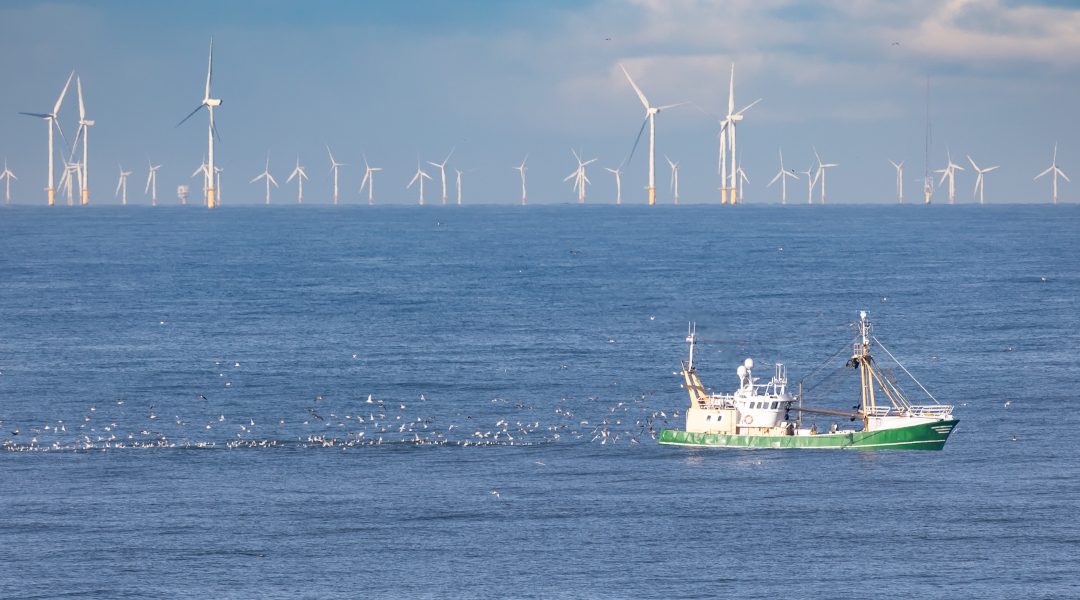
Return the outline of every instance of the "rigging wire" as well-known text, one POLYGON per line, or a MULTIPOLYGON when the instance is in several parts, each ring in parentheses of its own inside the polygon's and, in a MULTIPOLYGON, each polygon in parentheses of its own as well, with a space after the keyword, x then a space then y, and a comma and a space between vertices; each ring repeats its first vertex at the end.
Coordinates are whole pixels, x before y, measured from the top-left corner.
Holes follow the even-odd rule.
POLYGON ((905 368, 892 354, 876 337, 871 336, 873 339, 886 353, 919 387, 932 400, 937 404, 941 403, 905 368))

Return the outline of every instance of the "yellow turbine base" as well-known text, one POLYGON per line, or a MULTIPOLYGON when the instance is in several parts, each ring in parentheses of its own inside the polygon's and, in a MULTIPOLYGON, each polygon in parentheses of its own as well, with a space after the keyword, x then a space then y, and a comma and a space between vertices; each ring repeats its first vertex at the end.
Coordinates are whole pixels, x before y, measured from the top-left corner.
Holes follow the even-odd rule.
POLYGON ((655 187, 648 187, 648 202, 649 206, 655 205, 656 199, 656 192, 655 187))
POLYGON ((207 209, 214 209, 216 206, 216 190, 213 188, 207 188, 207 209))
POLYGON ((88 189, 83 189, 81 192, 80 205, 89 205, 89 193, 88 189))
POLYGON ((47 188, 47 202, 49 207, 53 207, 55 204, 55 190, 52 188, 47 188))

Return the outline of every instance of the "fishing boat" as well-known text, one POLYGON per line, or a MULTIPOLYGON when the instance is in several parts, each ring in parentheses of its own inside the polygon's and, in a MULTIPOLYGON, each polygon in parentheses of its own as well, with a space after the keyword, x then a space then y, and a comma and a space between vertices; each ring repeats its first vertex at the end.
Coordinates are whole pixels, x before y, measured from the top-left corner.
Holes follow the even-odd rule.
POLYGON ((692 326, 687 339, 690 347, 689 360, 681 361, 683 384, 691 399, 684 430, 668 429, 660 431, 659 444, 699 447, 838 449, 845 450, 941 450, 959 421, 953 415, 953 406, 939 403, 873 335, 872 325, 865 311, 861 311, 852 353, 845 366, 859 372, 859 405, 852 411, 804 407, 801 386, 797 394, 789 394, 786 367, 778 362, 768 383, 760 383, 753 374, 754 362, 749 358, 736 368, 740 387, 732 394, 712 394, 701 383, 694 362, 696 335, 692 326), (872 355, 872 341, 932 400, 933 404, 912 404, 904 394, 893 371, 879 366, 872 355), (835 422, 824 431, 818 431, 816 423, 805 427, 803 415, 813 415, 845 421, 845 428, 835 422), (846 426, 852 422, 861 423, 861 428, 846 426))

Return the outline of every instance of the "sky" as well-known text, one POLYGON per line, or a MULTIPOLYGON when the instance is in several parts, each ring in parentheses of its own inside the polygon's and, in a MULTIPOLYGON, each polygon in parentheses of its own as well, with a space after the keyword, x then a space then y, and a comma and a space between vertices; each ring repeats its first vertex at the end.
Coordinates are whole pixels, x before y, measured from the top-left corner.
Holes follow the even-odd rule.
MULTIPOLYGON (((1050 201, 1050 181, 1031 179, 1050 164, 1053 145, 1058 142, 1058 164, 1069 176, 1080 176, 1080 3, 1060 1, 980 0, 727 0, 628 0, 517 2, 461 1, 216 1, 166 2, 5 0, 0 6, 0 152, 19 179, 12 186, 13 203, 44 205, 47 170, 46 124, 17 112, 48 112, 72 69, 82 78, 88 118, 96 120, 89 139, 91 204, 112 205, 120 166, 129 171, 128 204, 144 204, 148 161, 163 165, 158 176, 160 201, 175 204, 177 184, 202 185, 191 177, 206 152, 206 112, 176 126, 202 100, 209 40, 214 39, 214 95, 224 103, 214 112, 221 139, 216 151, 225 205, 263 203, 264 187, 248 182, 261 172, 269 153, 270 171, 282 187, 272 190, 273 204, 296 203, 296 187, 285 182, 298 157, 311 179, 304 186, 305 204, 330 203, 328 144, 341 163, 341 202, 358 205, 364 158, 384 170, 375 175, 375 204, 416 204, 417 188, 405 190, 419 162, 433 178, 424 191, 428 205, 440 202, 438 170, 425 161, 440 162, 454 148, 446 174, 453 203, 453 169, 462 169, 464 204, 520 203, 518 165, 527 154, 529 204, 574 203, 578 197, 564 178, 576 168, 571 149, 597 161, 588 167, 587 203, 614 203, 614 177, 601 168, 623 166, 623 204, 646 203, 647 132, 630 158, 645 111, 618 66, 623 65, 654 104, 690 103, 657 115, 657 199, 670 205, 668 156, 679 163, 681 203, 718 203, 718 119, 726 110, 730 68, 734 62, 736 109, 761 98, 738 126, 738 150, 746 174, 745 201, 750 204, 779 203, 779 185, 765 187, 778 170, 781 148, 787 169, 810 169, 816 148, 824 161, 839 164, 828 172, 827 203, 896 203, 894 161, 905 161, 905 200, 918 203, 925 163, 926 85, 930 82, 931 170, 945 166, 947 150, 966 170, 957 175, 957 202, 972 203, 974 178, 967 154, 981 166, 1002 165, 985 179, 987 203, 1044 203, 1050 201)), ((67 96, 59 118, 70 141, 78 122, 77 99, 67 96)), ((806 177, 788 184, 788 203, 807 202, 806 177)), ((1061 182, 1060 201, 1080 202, 1080 185, 1061 182)), ((935 202, 945 202, 945 188, 936 191, 935 202)))

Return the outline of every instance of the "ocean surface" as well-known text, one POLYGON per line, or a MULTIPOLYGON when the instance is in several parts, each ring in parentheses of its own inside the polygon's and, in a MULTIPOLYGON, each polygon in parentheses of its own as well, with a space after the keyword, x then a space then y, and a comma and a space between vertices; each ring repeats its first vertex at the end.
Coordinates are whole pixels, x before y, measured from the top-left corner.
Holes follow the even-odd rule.
POLYGON ((197 208, 2 208, 0 216, 0 594, 5 598, 564 598, 1073 598, 1080 597, 1080 454, 1077 450, 1080 328, 1080 206, 695 206, 570 206, 516 207, 226 207, 213 213, 197 208), (737 364, 752 356, 766 379, 775 360, 785 363, 793 386, 803 381, 808 404, 843 409, 857 401, 855 372, 842 370, 860 308, 869 311, 877 336, 941 402, 955 405, 960 424, 942 452, 857 452, 684 449, 657 446, 656 431, 681 424, 688 399, 676 376, 689 320, 697 322, 701 378, 719 392, 735 388, 737 364))

